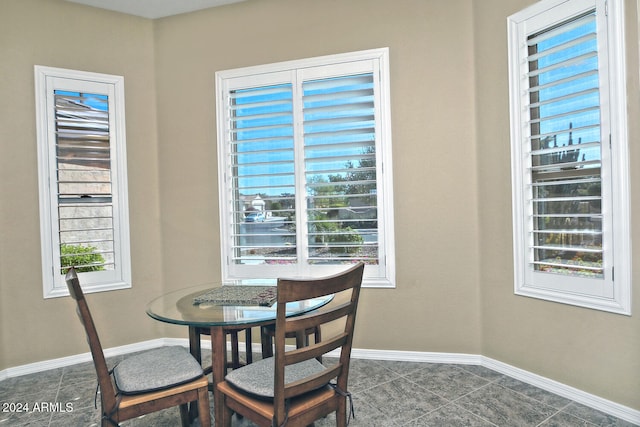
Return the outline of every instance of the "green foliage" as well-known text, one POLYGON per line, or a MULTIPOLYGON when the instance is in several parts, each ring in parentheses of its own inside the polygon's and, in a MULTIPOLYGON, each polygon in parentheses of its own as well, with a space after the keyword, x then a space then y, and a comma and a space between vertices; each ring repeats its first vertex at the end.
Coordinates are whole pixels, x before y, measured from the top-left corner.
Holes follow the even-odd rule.
POLYGON ((279 211, 283 209, 282 203, 278 201, 273 201, 275 202, 270 202, 270 207, 269 205, 268 210, 273 211, 279 211))
POLYGON ((61 244, 60 248, 61 256, 61 260, 62 274, 66 273, 67 267, 76 267, 76 271, 81 272, 100 271, 104 270, 104 257, 100 254, 95 252, 98 248, 91 246, 71 245, 65 244, 61 244))
POLYGON ((328 252, 334 255, 345 255, 358 253, 361 249, 363 239, 361 235, 353 230, 351 227, 344 227, 340 228, 339 225, 334 222, 319 222, 314 224, 315 232, 324 233, 315 237, 315 243, 321 243, 328 244, 328 252), (341 246, 332 246, 332 244, 341 245, 352 245, 347 247, 341 246))
POLYGON ((336 242, 344 244, 348 244, 353 246, 331 248, 331 252, 335 254, 335 253, 349 255, 353 255, 359 253, 361 249, 364 240, 360 234, 359 234, 350 227, 346 227, 340 231, 347 234, 341 234, 337 236, 336 242))

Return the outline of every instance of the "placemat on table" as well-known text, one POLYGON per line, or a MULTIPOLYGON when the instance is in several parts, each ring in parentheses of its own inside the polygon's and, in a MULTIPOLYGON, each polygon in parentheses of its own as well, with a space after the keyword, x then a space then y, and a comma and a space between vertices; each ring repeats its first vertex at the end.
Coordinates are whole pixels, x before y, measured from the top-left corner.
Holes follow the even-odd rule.
POLYGON ((194 298, 194 304, 209 303, 221 305, 242 305, 265 306, 270 306, 274 304, 277 298, 277 286, 233 285, 227 285, 207 291, 206 293, 194 298))

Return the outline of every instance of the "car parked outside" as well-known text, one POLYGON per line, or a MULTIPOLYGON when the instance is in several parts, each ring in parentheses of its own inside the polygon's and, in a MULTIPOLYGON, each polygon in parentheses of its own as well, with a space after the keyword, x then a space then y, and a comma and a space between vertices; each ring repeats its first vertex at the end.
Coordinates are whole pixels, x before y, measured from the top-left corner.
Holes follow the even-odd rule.
POLYGON ((264 222, 265 220, 265 214, 262 212, 252 212, 248 214, 247 214, 245 218, 245 222, 264 222))

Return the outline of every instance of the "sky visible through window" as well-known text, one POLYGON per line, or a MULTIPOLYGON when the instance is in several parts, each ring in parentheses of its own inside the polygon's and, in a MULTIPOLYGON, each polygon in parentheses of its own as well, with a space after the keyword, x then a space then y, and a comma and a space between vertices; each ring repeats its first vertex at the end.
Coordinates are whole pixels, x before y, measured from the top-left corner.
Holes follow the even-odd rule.
POLYGON ((55 95, 72 97, 78 99, 78 102, 93 109, 105 111, 108 110, 108 95, 93 94, 83 93, 70 91, 54 90, 55 95))
POLYGON ((237 168, 238 188, 242 194, 251 194, 263 193, 273 196, 293 192, 295 183, 294 178, 294 148, 293 101, 291 84, 236 90, 233 94, 233 131, 236 144, 235 161, 237 168))
MULTIPOLYGON (((242 194, 262 193, 270 197, 293 193, 295 184, 294 167, 295 158, 293 95, 292 84, 283 84, 237 90, 233 94, 233 139, 235 143, 238 188, 242 194)), ((365 147, 375 143, 374 114, 371 75, 367 74, 305 82, 303 86, 303 124, 306 170, 317 179, 328 179, 330 173, 343 170, 348 162, 361 158, 366 151, 365 147)))
MULTIPOLYGON (((548 144, 546 148, 552 148, 554 143, 558 146, 567 146, 571 135, 573 145, 600 141, 599 92, 597 46, 595 12, 590 14, 577 20, 567 31, 563 31, 537 43, 538 55, 537 66, 538 70, 550 69, 538 75, 538 85, 542 88, 537 92, 540 99, 540 134, 547 137, 548 144)), ((585 160, 600 160, 600 150, 599 145, 580 149, 585 160)))

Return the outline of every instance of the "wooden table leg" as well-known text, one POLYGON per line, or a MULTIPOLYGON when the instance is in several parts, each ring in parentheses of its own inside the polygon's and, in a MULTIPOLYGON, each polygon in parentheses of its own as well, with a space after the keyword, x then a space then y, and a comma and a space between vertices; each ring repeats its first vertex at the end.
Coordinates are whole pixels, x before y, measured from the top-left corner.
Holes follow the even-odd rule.
POLYGON ((214 413, 215 425, 220 425, 222 418, 222 413, 224 402, 222 394, 218 391, 217 386, 218 383, 224 380, 226 369, 227 361, 226 340, 225 333, 222 327, 218 326, 219 327, 212 326, 211 329, 212 355, 212 366, 213 370, 212 374, 213 386, 214 413))
POLYGON ((197 332, 197 328, 193 326, 189 326, 189 349, 192 356, 200 363, 202 362, 201 357, 201 347, 200 336, 197 332))

